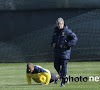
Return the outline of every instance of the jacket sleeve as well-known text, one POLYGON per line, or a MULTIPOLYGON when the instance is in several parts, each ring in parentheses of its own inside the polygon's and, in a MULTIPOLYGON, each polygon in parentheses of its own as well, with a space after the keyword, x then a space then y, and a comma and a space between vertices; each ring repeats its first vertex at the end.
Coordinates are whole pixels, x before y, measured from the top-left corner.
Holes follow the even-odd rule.
POLYGON ((31 85, 31 77, 27 74, 26 74, 28 85, 31 85))
POLYGON ((56 31, 55 29, 52 36, 52 40, 51 45, 51 47, 54 42, 55 44, 55 41, 56 31))
POLYGON ((49 73, 44 73, 42 74, 46 77, 46 81, 45 85, 48 85, 50 81, 50 77, 51 78, 49 73))
POLYGON ((75 33, 73 33, 70 29, 67 36, 69 38, 65 41, 65 45, 68 49, 69 48, 76 45, 76 44, 78 40, 78 39, 75 33))

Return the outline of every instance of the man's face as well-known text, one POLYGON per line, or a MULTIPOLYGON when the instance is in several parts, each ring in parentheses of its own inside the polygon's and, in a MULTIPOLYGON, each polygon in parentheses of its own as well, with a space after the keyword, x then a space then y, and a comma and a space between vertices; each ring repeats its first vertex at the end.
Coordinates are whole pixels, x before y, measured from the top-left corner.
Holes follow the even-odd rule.
POLYGON ((64 22, 58 22, 58 25, 57 25, 59 29, 63 29, 64 27, 64 22))
POLYGON ((31 70, 33 66, 30 65, 29 68, 31 70))
POLYGON ((34 71, 34 66, 33 65, 31 66, 30 64, 29 68, 30 72, 34 71))

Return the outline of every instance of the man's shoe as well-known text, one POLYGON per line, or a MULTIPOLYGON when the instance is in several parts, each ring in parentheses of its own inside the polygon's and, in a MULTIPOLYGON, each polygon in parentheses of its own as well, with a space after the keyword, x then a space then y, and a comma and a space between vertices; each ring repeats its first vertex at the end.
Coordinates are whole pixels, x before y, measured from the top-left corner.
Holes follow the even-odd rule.
POLYGON ((61 87, 65 87, 65 84, 63 83, 61 83, 61 87))
POLYGON ((60 82, 60 79, 56 79, 55 81, 54 79, 54 84, 58 84, 56 83, 60 82))
POLYGON ((64 87, 66 82, 65 81, 66 77, 62 77, 61 87, 64 87))
POLYGON ((54 84, 57 84, 58 80, 56 80, 58 79, 54 80, 54 84))

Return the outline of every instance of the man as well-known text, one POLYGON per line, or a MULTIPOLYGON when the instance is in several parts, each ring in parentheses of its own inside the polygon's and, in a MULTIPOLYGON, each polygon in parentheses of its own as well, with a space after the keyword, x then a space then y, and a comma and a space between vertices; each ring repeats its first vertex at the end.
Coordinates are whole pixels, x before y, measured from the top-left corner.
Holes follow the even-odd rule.
POLYGON ((67 73, 67 65, 68 61, 70 58, 71 51, 71 47, 75 45, 78 39, 77 38, 76 34, 71 31, 67 26, 67 25, 64 24, 64 20, 62 18, 58 18, 56 22, 56 26, 57 25, 54 29, 54 32, 52 38, 52 42, 51 44, 54 49, 54 59, 55 57, 54 62, 54 66, 56 70, 61 77, 62 78, 61 87, 64 87, 65 85, 65 81, 67 73))
POLYGON ((59 79, 59 75, 56 75, 49 71, 50 70, 45 69, 40 66, 36 66, 38 65, 34 66, 32 63, 28 63, 27 66, 26 75, 27 77, 27 81, 30 86, 31 84, 31 80, 32 78, 35 82, 40 83, 46 85, 47 85, 52 82, 54 81, 55 82, 59 79))

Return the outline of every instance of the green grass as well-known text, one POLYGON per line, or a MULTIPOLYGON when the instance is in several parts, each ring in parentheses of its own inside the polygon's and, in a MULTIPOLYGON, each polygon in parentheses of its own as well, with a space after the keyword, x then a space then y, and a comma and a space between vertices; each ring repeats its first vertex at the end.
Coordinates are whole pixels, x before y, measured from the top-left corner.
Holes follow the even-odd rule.
MULTIPOLYGON (((54 84, 52 83, 48 85, 47 86, 38 84, 33 81, 32 80, 32 85, 27 85, 26 76, 26 65, 28 64, 24 63, 6 63, 8 64, 1 63, 0 66, 0 90, 34 90, 32 89, 37 90, 100 90, 100 81, 98 82, 88 82, 90 81, 84 82, 71 82, 68 84, 66 84, 66 86, 62 88, 60 86, 60 81, 58 84, 54 84)), ((99 76, 100 78, 100 62, 69 62, 68 65, 68 75, 70 75, 74 77, 77 76, 83 76, 81 77, 88 76, 86 77, 93 76, 99 76)), ((53 63, 34 63, 34 65, 39 65, 50 70, 54 73, 57 74, 57 73, 54 68, 53 65, 53 63)))

